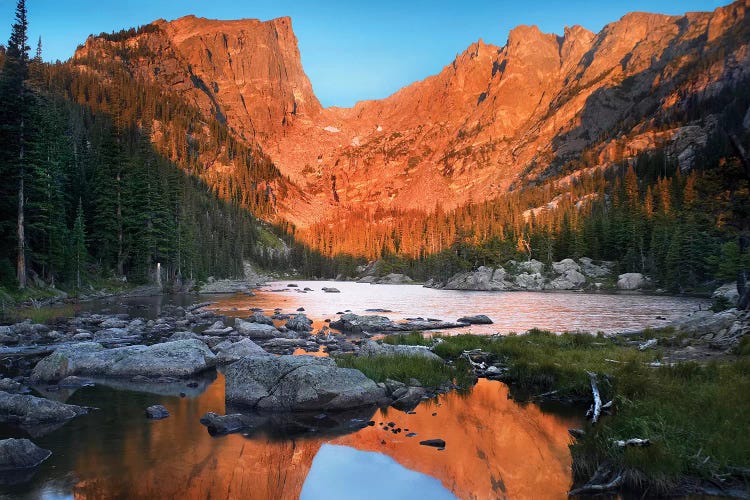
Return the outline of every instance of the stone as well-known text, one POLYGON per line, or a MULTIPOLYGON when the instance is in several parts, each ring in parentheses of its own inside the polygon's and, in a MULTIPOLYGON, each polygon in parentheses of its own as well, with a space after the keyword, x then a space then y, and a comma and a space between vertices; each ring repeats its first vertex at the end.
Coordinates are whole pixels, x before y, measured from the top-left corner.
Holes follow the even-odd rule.
POLYGON ((538 291, 543 289, 545 284, 544 278, 541 274, 537 273, 531 274, 524 272, 514 277, 514 282, 517 287, 522 290, 538 291))
POLYGON ((323 291, 327 293, 340 293, 340 290, 334 287, 323 287, 322 290, 323 291))
POLYGON ((217 346, 217 362, 220 364, 227 364, 232 363, 246 356, 269 355, 266 351, 250 339, 245 338, 235 343, 228 343, 230 345, 225 345, 226 343, 223 343, 217 346))
POLYGON ((391 405, 395 408, 402 411, 411 411, 419 404, 426 395, 426 390, 422 387, 418 387, 410 386, 397 395, 393 393, 394 400, 391 405))
POLYGON ((441 288, 453 290, 499 291, 508 289, 512 286, 506 280, 506 272, 502 267, 494 269, 488 267, 482 266, 474 271, 464 272, 458 273, 449 279, 441 288))
POLYGON ((20 392, 22 388, 22 384, 12 379, 8 378, 2 378, 0 381, 0 390, 9 393, 15 393, 20 392))
POLYGON ((582 257, 579 259, 580 267, 580 271, 586 276, 590 278, 600 278, 611 275, 614 265, 612 262, 602 261, 600 265, 594 264, 594 261, 590 258, 586 257, 582 257))
POLYGON ((403 274, 395 273, 391 273, 376 279, 372 283, 381 284, 411 284, 415 282, 409 277, 403 274))
POLYGON ((224 435, 239 432, 252 426, 253 420, 242 414, 237 414, 219 415, 213 412, 210 412, 203 415, 200 419, 200 423, 206 427, 210 435, 224 435))
POLYGON ((493 324, 493 322, 488 316, 484 315, 475 315, 471 316, 464 316, 456 320, 458 323, 477 324, 493 324))
POLYGON ((272 325, 262 323, 250 322, 237 318, 235 320, 235 328, 239 334, 255 339, 267 339, 277 337, 281 335, 280 331, 272 325))
POLYGON ((89 409, 84 407, 66 404, 51 400, 30 395, 18 394, 11 394, 0 391, 0 423, 5 423, 29 427, 40 425, 66 422, 71 419, 88 413, 89 409))
POLYGON ((363 316, 350 313, 340 315, 339 319, 330 323, 331 327, 346 333, 378 332, 387 331, 395 331, 399 329, 390 319, 384 316, 374 315, 365 315, 363 316))
POLYGON ((255 323, 269 325, 273 326, 273 318, 267 316, 261 313, 262 312, 255 311, 253 315, 247 318, 246 322, 255 323))
POLYGON ((296 315, 290 319, 288 319, 285 325, 288 329, 293 330, 299 332, 307 332, 312 331, 312 321, 306 315, 301 313, 296 315))
POLYGON ((261 410, 276 411, 334 411, 381 404, 386 400, 385 391, 358 370, 338 367, 332 358, 286 355, 277 357, 273 356, 246 357, 229 366, 225 373, 227 402, 261 410))
POLYGON ((725 298, 731 307, 736 307, 739 300, 739 292, 737 286, 737 282, 727 284, 723 285, 716 289, 712 294, 712 299, 725 298))
POLYGON ((27 469, 36 467, 46 460, 52 455, 51 451, 39 447, 31 441, 27 439, 17 439, 9 438, 0 440, 0 472, 22 469, 27 469))
POLYGON ((170 416, 169 412, 164 406, 160 405, 155 405, 148 407, 145 411, 147 418, 151 419, 156 420, 164 419, 170 416))
POLYGON ((559 276, 546 285, 545 284, 545 289, 560 290, 572 290, 579 289, 586 284, 586 279, 584 275, 573 269, 569 269, 564 271, 562 275, 559 276))
POLYGON ((421 445, 434 447, 441 448, 445 448, 446 444, 444 440, 442 439, 427 439, 429 440, 424 440, 419 443, 421 445))
POLYGON ((570 258, 566 258, 559 262, 553 262, 552 265, 553 270, 558 274, 564 274, 571 270, 573 271, 580 272, 581 270, 580 265, 570 258))
POLYGON ((38 363, 32 371, 31 378, 34 383, 56 381, 71 375, 110 377, 132 377, 138 375, 149 377, 165 376, 183 378, 199 373, 215 366, 216 360, 214 355, 205 344, 197 339, 168 342, 149 346, 140 345, 106 349, 98 343, 84 343, 61 347, 38 363))
POLYGON ((644 276, 640 273, 626 273, 618 276, 617 288, 621 290, 625 290, 629 291, 638 290, 642 288, 648 284, 648 282, 644 276))
POLYGON ((424 346, 400 345, 381 344, 371 340, 367 340, 361 345, 357 356, 362 357, 395 356, 395 355, 404 356, 413 356, 442 361, 442 359, 428 348, 424 346))

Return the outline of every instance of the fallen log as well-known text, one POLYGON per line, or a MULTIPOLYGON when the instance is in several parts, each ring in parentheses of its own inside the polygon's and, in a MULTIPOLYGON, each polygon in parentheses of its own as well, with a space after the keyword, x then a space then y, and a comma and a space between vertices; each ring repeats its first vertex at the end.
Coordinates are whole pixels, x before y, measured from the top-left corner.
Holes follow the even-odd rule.
POLYGON ((605 483, 593 484, 589 483, 579 488, 569 491, 567 495, 572 496, 586 494, 606 492, 617 488, 623 484, 623 476, 620 474, 615 477, 612 481, 605 483))
POLYGON ((599 418, 601 413, 602 405, 600 394, 597 385, 597 376, 595 373, 586 371, 590 378, 590 380, 594 402, 593 407, 591 411, 591 418, 592 424, 596 424, 599 418))

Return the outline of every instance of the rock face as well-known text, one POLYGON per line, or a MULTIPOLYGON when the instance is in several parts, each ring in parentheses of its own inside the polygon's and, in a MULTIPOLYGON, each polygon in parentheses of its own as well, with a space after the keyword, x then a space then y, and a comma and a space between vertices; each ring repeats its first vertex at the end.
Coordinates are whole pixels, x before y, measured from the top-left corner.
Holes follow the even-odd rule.
POLYGON ((36 467, 51 456, 51 451, 40 448, 28 439, 11 439, 0 440, 0 472, 22 469, 26 469, 36 467))
POLYGON ((31 377, 34 382, 56 381, 71 375, 110 377, 131 377, 140 375, 147 377, 188 377, 215 366, 216 360, 214 355, 205 344, 197 340, 180 340, 149 346, 141 345, 107 349, 96 343, 83 343, 61 348, 39 362, 33 370, 31 377))
POLYGON ((88 413, 88 409, 80 406, 64 404, 59 402, 33 396, 0 392, 0 422, 19 425, 25 427, 29 427, 48 424, 54 424, 64 422, 78 416, 88 413))
MULTIPOLYGON (((586 149, 603 164, 613 163, 624 150, 630 156, 665 144, 685 166, 711 131, 710 119, 664 131, 653 131, 652 121, 694 99, 711 98, 749 76, 750 62, 745 41, 750 38, 747 0, 740 0, 711 12, 673 16, 633 13, 605 26, 597 35, 580 26, 567 27, 561 35, 542 33, 535 25, 513 28, 502 48, 477 40, 438 74, 404 88, 384 100, 360 102, 352 108, 322 108, 301 65, 300 55, 290 19, 217 21, 188 16, 169 22, 161 20, 122 42, 91 36, 73 57, 73 65, 85 66, 90 59, 118 61, 139 78, 175 92, 209 116, 225 122, 250 147, 259 146, 294 186, 277 203, 282 216, 300 227, 298 234, 312 242, 317 235, 304 229, 317 220, 335 221, 352 207, 435 210, 435 199, 446 209, 490 198, 522 182, 540 179, 586 149), (139 54, 123 59, 121 52, 136 47, 139 54), (698 60, 705 61, 706 68, 694 69, 698 60), (429 186, 430 197, 424 196, 423 186, 429 186)), ((216 168, 215 175, 228 175, 232 168, 216 168)))
POLYGON ((385 399, 385 391, 357 370, 337 367, 333 359, 308 356, 263 356, 244 358, 233 364, 226 370, 226 402, 245 406, 259 410, 278 411, 333 411, 381 404, 385 399))

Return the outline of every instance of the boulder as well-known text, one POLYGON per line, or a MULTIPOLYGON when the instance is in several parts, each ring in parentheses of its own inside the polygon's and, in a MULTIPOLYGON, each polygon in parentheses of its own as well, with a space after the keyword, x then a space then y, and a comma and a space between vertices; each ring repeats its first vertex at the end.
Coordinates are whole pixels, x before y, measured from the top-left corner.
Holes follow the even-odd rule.
POLYGON ((235 321, 235 328, 239 334, 255 339, 267 339, 276 337, 281 335, 280 331, 272 325, 270 325, 263 323, 251 322, 236 318, 235 321))
POLYGON ((236 414, 220 415, 210 412, 203 415, 200 419, 200 423, 206 427, 210 435, 224 435, 239 432, 255 425, 254 419, 240 413, 236 414))
POLYGON ((413 386, 408 386, 403 392, 395 393, 394 395, 398 394, 399 397, 392 402, 391 406, 402 411, 411 411, 426 397, 427 393, 423 387, 413 386))
POLYGON ((358 356, 363 357, 394 356, 411 356, 420 357, 442 361, 442 359, 428 348, 424 346, 400 345, 381 344, 374 341, 368 340, 361 345, 358 356))
POLYGON ((294 331, 301 332, 307 332, 312 331, 312 321, 304 314, 297 314, 286 322, 285 326, 289 329, 294 331))
POLYGON ((88 414, 89 408, 66 404, 51 400, 30 395, 16 394, 11 394, 4 392, 0 392, 0 423, 16 424, 26 427, 49 424, 61 423, 81 415, 88 414))
POLYGON ((594 264, 594 261, 590 258, 586 257, 582 257, 579 259, 580 267, 580 272, 586 276, 592 278, 600 278, 605 277, 611 274, 615 263, 604 261, 602 261, 600 265, 594 264))
POLYGON ((334 287, 323 287, 322 290, 327 293, 340 293, 340 290, 334 287))
POLYGON ((215 366, 216 362, 215 356, 203 342, 194 339, 173 341, 149 346, 140 345, 107 349, 96 343, 81 343, 60 348, 39 362, 32 371, 31 378, 34 383, 60 380, 70 375, 109 377, 131 377, 139 375, 147 377, 188 377, 215 366))
POLYGON ((22 384, 12 379, 8 378, 2 378, 0 381, 0 391, 2 391, 10 393, 14 393, 21 392, 22 388, 22 384))
POLYGON ((39 465, 51 456, 51 451, 38 447, 34 443, 27 439, 11 439, 0 440, 0 471, 4 472, 13 470, 33 468, 39 465))
POLYGON ((415 282, 409 277, 403 274, 395 273, 391 273, 387 275, 376 279, 373 283, 380 284, 411 284, 415 282))
POLYGON ((378 332, 387 331, 395 331, 400 328, 388 318, 384 316, 374 315, 359 315, 348 313, 340 316, 339 320, 330 322, 330 327, 334 328, 346 333, 378 332))
POLYGON ((736 306, 739 300, 739 294, 737 284, 736 282, 723 285, 715 290, 712 294, 712 299, 717 299, 722 298, 726 299, 731 306, 734 307, 736 306))
POLYGON ((731 309, 716 313, 709 311, 699 311, 694 313, 687 317, 676 320, 671 324, 679 331, 693 336, 712 335, 716 335, 724 331, 728 331, 740 317, 741 313, 736 309, 731 309))
POLYGON ((273 318, 265 315, 258 311, 255 311, 252 316, 248 317, 246 320, 247 322, 254 323, 269 325, 273 326, 273 318))
POLYGON ((497 291, 509 289, 510 285, 506 280, 506 272, 502 267, 495 269, 483 266, 476 269, 478 270, 458 273, 449 279, 442 288, 453 290, 464 290, 497 291))
POLYGON ((462 317, 457 320, 458 323, 477 324, 492 324, 493 322, 488 316, 484 315, 475 315, 471 316, 466 316, 462 317))
POLYGON ((164 406, 160 405, 155 405, 148 407, 145 411, 147 418, 151 419, 156 420, 164 419, 170 416, 169 412, 164 406))
POLYGON ((586 280, 585 276, 576 270, 572 269, 566 270, 559 276, 545 286, 546 289, 557 290, 572 290, 579 289, 586 284, 586 280))
POLYGON ((552 265, 553 270, 558 274, 564 274, 571 270, 573 271, 580 272, 581 270, 580 265, 570 258, 566 258, 559 262, 553 262, 552 265))
POLYGON ((536 259, 531 259, 519 263, 514 261, 510 261, 509 264, 514 265, 517 269, 523 273, 532 274, 537 274, 541 275, 544 270, 544 264, 536 259))
POLYGON ((260 356, 244 358, 229 366, 225 373, 226 383, 226 402, 263 410, 276 411, 334 411, 381 404, 386 400, 385 392, 360 371, 348 368, 339 368, 332 358, 287 355, 278 357, 272 356, 260 356))
POLYGON ((647 279, 640 273, 627 273, 618 275, 617 288, 621 290, 637 290, 642 288, 648 284, 647 279))
POLYGON ((248 356, 267 355, 268 353, 254 342, 252 340, 245 338, 238 342, 225 345, 224 344, 217 346, 217 362, 220 364, 227 364, 235 362, 244 357, 248 356))
POLYGON ((531 274, 524 272, 514 277, 514 280, 516 287, 522 290, 540 291, 544 288, 545 284, 545 278, 539 273, 535 273, 531 274))

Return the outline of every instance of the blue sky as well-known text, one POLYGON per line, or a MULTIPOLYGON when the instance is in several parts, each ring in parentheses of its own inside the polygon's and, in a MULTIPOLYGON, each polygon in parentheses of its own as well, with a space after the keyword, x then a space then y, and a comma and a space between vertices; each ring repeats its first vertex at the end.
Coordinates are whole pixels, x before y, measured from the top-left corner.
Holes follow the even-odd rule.
MULTIPOLYGON (((35 48, 37 38, 42 35, 45 60, 67 60, 89 34, 114 31, 148 23, 158 18, 171 19, 190 14, 217 19, 257 18, 264 20, 287 15, 292 17, 294 30, 299 40, 303 65, 323 106, 350 106, 359 100, 386 97, 404 86, 438 72, 469 45, 480 38, 489 43, 503 45, 511 28, 520 24, 536 24, 545 32, 561 33, 566 25, 580 24, 594 32, 630 11, 642 11, 681 14, 686 11, 709 10, 728 4, 730 0, 636 0, 603 2, 599 0, 385 0, 378 1, 246 0, 27 0, 31 45, 35 48)), ((0 41, 7 42, 17 0, 0 0, 0 41)))

